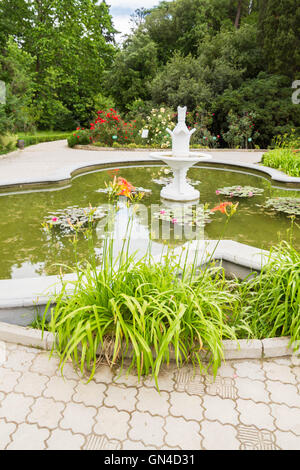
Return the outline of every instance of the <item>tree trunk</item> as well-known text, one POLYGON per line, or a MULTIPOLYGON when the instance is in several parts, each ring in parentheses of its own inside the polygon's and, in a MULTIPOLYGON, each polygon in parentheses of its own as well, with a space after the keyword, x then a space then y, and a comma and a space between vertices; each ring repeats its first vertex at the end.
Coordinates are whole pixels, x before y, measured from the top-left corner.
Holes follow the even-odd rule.
POLYGON ((238 5, 238 6, 235 22, 235 28, 238 29, 240 24, 241 13, 242 9, 243 0, 239 0, 238 5))

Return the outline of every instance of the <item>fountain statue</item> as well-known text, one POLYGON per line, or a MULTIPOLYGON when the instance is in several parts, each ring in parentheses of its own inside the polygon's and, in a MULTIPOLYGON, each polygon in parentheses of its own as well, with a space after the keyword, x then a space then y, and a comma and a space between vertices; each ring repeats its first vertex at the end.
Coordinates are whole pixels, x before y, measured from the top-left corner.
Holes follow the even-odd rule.
POLYGON ((178 123, 173 131, 167 128, 167 132, 171 135, 172 141, 172 152, 157 152, 149 154, 151 158, 164 161, 172 169, 174 177, 173 181, 162 189, 161 194, 162 198, 175 201, 193 201, 198 200, 200 196, 200 192, 191 186, 187 181, 186 177, 188 169, 197 163, 210 160, 212 157, 207 154, 199 152, 190 152, 190 138, 197 129, 189 130, 186 125, 186 117, 187 107, 178 107, 178 123))

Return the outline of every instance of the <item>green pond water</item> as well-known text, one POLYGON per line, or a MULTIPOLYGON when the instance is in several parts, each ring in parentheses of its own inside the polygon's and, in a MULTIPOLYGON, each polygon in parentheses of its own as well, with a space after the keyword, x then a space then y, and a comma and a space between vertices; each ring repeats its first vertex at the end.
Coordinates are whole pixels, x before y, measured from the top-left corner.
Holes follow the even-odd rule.
MULTIPOLYGON (((0 193, 0 279, 33 277, 57 274, 60 270, 59 264, 74 266, 73 247, 71 241, 72 237, 62 235, 56 231, 54 235, 50 235, 43 229, 42 224, 49 215, 71 206, 88 207, 89 205, 100 206, 108 202, 107 195, 97 190, 105 187, 105 182, 111 181, 111 169, 96 171, 75 177, 67 187, 52 186, 46 189, 41 188, 24 190, 12 193, 0 193)), ((239 203, 238 213, 231 219, 224 238, 233 240, 260 248, 267 249, 277 243, 279 239, 287 239, 291 221, 286 215, 273 213, 260 207, 268 197, 300 197, 300 191, 278 189, 274 188, 268 179, 239 172, 197 167, 192 167, 187 174, 192 181, 200 182, 194 185, 201 193, 200 203, 209 203, 211 208, 228 199, 223 196, 216 195, 216 189, 220 187, 238 185, 244 186, 248 185, 264 189, 263 195, 247 199, 236 199, 239 203)), ((161 185, 152 181, 164 175, 164 166, 139 166, 121 167, 118 174, 137 186, 152 190, 151 195, 144 198, 142 202, 150 212, 150 204, 161 204, 165 209, 169 203, 162 204, 160 197, 161 185)), ((154 252, 169 242, 161 239, 158 233, 154 233, 150 225, 150 217, 148 224, 137 212, 134 216, 133 239, 133 248, 146 249, 149 239, 153 239, 154 252)), ((224 226, 225 216, 220 213, 216 213, 209 224, 204 227, 204 239, 218 239, 224 226)), ((130 209, 122 207, 116 214, 113 230, 120 239, 125 235, 127 223, 131 213, 130 209)), ((100 231, 95 229, 94 238, 96 252, 100 254, 106 227, 102 227, 100 231)), ((88 249, 86 240, 81 236, 78 247, 81 261, 87 257, 88 249)), ((295 247, 300 250, 300 229, 295 225, 293 233, 295 247)), ((187 240, 175 240, 171 233, 171 246, 183 245, 187 240)))

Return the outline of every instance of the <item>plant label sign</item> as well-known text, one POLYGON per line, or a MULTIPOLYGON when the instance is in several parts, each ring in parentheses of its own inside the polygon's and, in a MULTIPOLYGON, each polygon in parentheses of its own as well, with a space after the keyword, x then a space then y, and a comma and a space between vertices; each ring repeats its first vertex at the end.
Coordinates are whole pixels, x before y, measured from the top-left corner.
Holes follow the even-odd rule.
POLYGON ((147 139, 149 135, 149 131, 148 129, 144 129, 142 132, 142 137, 143 139, 147 139))
POLYGON ((0 80, 0 104, 2 105, 6 104, 6 87, 5 82, 4 82, 0 80))

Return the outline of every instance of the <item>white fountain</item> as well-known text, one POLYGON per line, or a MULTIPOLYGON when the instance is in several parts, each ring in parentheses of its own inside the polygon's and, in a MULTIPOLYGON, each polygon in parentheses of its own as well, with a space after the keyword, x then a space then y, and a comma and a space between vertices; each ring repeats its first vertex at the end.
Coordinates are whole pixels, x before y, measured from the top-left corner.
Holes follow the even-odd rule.
POLYGON ((162 198, 175 201, 182 201, 182 202, 199 200, 200 192, 191 186, 187 181, 186 177, 188 169, 197 163, 210 160, 212 157, 208 154, 200 152, 190 152, 190 138, 197 129, 189 130, 186 125, 186 117, 187 107, 178 107, 178 123, 174 130, 167 129, 167 132, 171 135, 172 141, 172 152, 157 152, 149 154, 151 158, 164 161, 172 169, 174 177, 173 181, 162 189, 161 194, 162 198))

